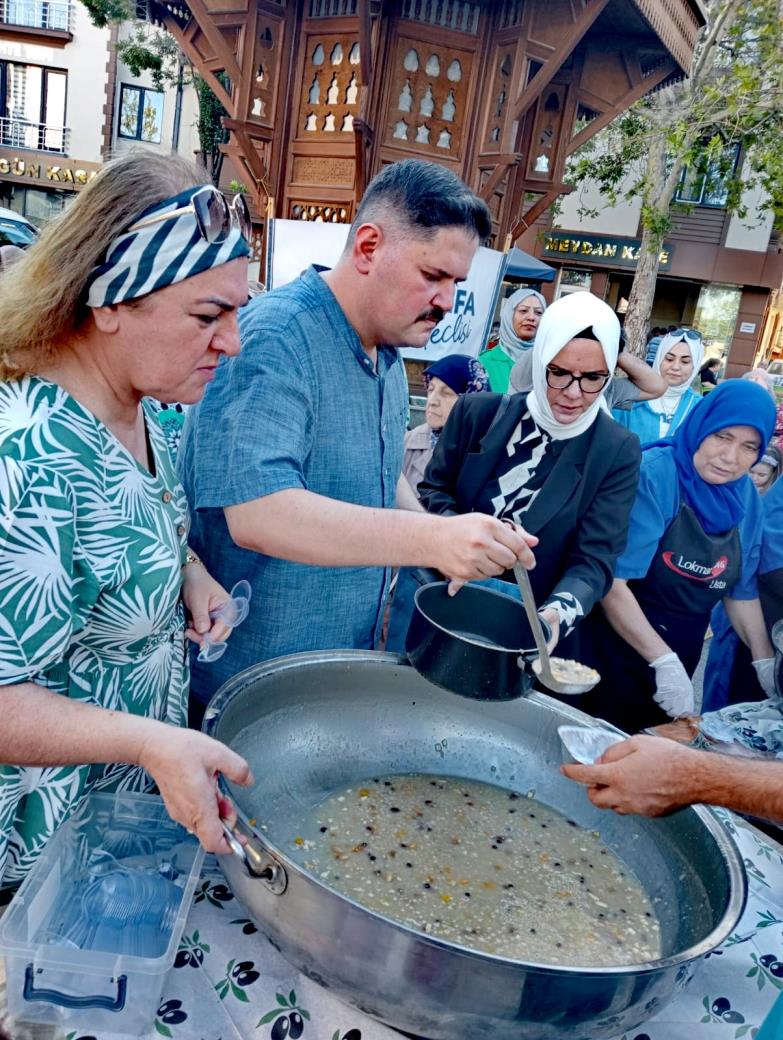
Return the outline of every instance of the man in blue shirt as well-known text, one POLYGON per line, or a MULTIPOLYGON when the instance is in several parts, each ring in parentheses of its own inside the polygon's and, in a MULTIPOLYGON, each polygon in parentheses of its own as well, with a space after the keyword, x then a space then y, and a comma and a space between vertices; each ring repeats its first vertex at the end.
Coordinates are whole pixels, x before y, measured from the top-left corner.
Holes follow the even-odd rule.
POLYGON ((425 346, 433 328, 452 307, 455 285, 467 276, 476 249, 492 230, 488 208, 454 174, 436 164, 411 160, 386 167, 370 184, 350 230, 345 251, 333 270, 324 273, 311 266, 297 281, 252 301, 240 317, 242 355, 220 365, 202 403, 188 416, 179 456, 180 471, 193 512, 189 543, 226 587, 246 578, 254 590, 250 617, 234 634, 219 662, 194 666, 192 690, 203 702, 231 675, 259 661, 291 652, 332 648, 373 648, 378 639, 391 566, 432 566, 457 582, 497 575, 518 560, 531 567, 534 539, 484 514, 446 517, 396 509, 407 408, 407 386, 397 346, 425 346))

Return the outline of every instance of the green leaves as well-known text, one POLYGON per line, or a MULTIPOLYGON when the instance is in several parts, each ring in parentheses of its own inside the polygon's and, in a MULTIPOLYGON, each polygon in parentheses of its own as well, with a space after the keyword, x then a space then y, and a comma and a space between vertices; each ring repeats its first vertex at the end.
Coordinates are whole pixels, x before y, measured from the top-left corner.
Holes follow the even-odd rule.
POLYGON ((778 924, 783 924, 783 920, 779 919, 769 910, 760 912, 756 926, 759 929, 778 924))
POLYGON ((266 1013, 258 1022, 256 1028, 268 1024, 280 1016, 293 1011, 298 1012, 304 1020, 309 1021, 311 1017, 309 1011, 301 1007, 297 1006, 297 996, 295 990, 291 989, 287 997, 279 992, 276 995, 276 1001, 279 1006, 266 1013))
POLYGON ((114 22, 120 22, 128 19, 135 18, 135 5, 131 4, 129 0, 82 0, 94 25, 99 28, 103 28, 114 22))

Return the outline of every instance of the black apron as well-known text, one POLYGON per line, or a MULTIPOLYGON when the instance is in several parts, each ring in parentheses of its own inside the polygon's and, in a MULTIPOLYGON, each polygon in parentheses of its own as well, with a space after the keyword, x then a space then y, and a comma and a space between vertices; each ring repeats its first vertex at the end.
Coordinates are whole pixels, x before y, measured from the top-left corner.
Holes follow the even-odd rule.
MULTIPOLYGON (((684 502, 662 537, 645 578, 628 582, 648 621, 681 661, 689 676, 693 675, 700 659, 712 609, 739 580, 741 573, 741 545, 737 527, 723 533, 711 535, 705 532, 692 509, 684 502)), ((671 720, 652 699, 655 689, 655 673, 648 663, 611 628, 602 610, 596 608, 588 619, 589 644, 584 657, 601 672, 602 680, 580 703, 581 708, 632 733, 671 720)), ((588 644, 587 633, 583 633, 582 645, 588 644)))

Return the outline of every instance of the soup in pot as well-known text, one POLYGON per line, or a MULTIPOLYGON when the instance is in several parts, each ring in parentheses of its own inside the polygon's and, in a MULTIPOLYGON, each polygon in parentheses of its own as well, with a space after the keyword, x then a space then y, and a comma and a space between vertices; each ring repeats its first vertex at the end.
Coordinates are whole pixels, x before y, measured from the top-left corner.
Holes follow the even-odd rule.
POLYGON ((379 776, 336 792, 309 813, 293 841, 294 858, 325 884, 370 909, 429 935, 491 954, 533 963, 604 967, 641 963, 661 957, 661 932, 652 904, 639 882, 598 836, 531 798, 477 781, 433 775, 379 776))

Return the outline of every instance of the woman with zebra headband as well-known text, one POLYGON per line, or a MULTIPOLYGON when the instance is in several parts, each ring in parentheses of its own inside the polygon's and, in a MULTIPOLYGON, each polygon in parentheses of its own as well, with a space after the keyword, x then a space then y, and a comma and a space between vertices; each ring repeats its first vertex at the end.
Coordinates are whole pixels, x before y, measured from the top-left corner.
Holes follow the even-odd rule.
POLYGON ((5 277, 0 295, 0 325, 5 331, 0 362, 0 822, 0 895, 19 884, 54 830, 93 788, 145 791, 157 784, 171 816, 196 833, 209 851, 225 851, 214 780, 217 770, 240 784, 252 782, 246 762, 221 744, 185 728, 188 678, 186 640, 225 639, 227 627, 209 617, 229 596, 187 549, 187 505, 147 398, 197 403, 222 357, 239 352, 235 312, 247 300, 247 231, 243 214, 236 214, 196 168, 177 158, 136 151, 107 164, 5 277))

